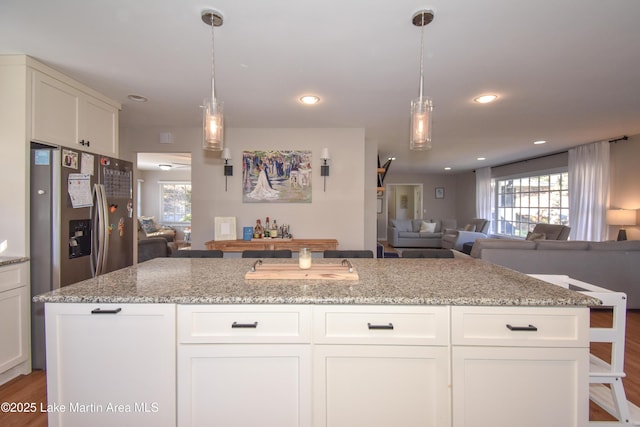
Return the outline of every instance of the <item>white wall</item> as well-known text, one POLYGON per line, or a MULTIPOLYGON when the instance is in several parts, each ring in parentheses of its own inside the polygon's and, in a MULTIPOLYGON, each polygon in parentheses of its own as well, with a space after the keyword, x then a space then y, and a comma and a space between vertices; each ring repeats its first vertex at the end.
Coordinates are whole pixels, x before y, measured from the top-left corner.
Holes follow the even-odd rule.
POLYGON ((237 224, 237 234, 240 239, 243 226, 253 226, 258 218, 263 219, 267 216, 281 224, 289 224, 295 238, 336 238, 343 249, 375 249, 375 156, 370 162, 371 150, 365 148, 364 129, 248 129, 226 128, 226 146, 230 148, 234 175, 228 178, 228 192, 224 188, 223 161, 218 153, 209 152, 201 149, 201 128, 170 129, 162 128, 138 129, 121 129, 121 156, 134 159, 137 152, 190 152, 192 156, 192 248, 202 250, 206 241, 214 239, 214 217, 219 216, 235 216, 237 224), (313 158, 313 186, 312 203, 242 203, 242 150, 283 149, 311 150, 313 158), (327 179, 327 191, 323 192, 323 180, 320 174, 320 151, 326 146, 331 154, 330 175, 327 179), (159 144, 159 132, 172 132, 173 144, 159 144), (370 175, 371 184, 365 183, 365 177, 370 175), (368 196, 367 191, 374 193, 368 196))
MULTIPOLYGON (((610 179, 610 207, 615 208, 640 210, 640 168, 638 168, 638 162, 640 159, 640 135, 635 135, 630 137, 628 141, 622 141, 610 144, 610 158, 611 162, 610 179)), ((628 240, 640 240, 640 225, 626 227, 628 240)), ((615 226, 609 226, 609 239, 616 240, 619 227, 615 226)), ((637 211, 637 223, 640 224, 640 211, 637 211)))

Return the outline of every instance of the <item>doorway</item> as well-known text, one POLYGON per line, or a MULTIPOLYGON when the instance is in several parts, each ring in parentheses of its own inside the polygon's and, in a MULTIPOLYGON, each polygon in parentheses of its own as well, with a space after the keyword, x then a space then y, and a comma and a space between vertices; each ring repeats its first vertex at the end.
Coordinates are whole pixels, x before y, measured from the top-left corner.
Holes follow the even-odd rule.
POLYGON ((423 203, 423 184, 388 184, 385 186, 386 202, 386 209, 384 221, 384 236, 386 236, 386 229, 390 220, 395 219, 422 219, 424 210, 423 203))
POLYGON ((138 217, 153 217, 158 224, 170 227, 175 230, 175 247, 181 248, 189 245, 191 230, 191 153, 137 153, 137 185, 136 210, 138 217))

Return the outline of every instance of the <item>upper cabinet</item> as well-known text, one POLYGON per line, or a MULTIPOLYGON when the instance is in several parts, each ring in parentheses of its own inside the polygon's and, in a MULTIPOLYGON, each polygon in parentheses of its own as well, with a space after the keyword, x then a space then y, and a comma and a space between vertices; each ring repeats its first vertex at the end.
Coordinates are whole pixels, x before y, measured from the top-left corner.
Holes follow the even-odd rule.
POLYGON ((31 139, 35 141, 66 146, 79 149, 93 153, 117 157, 118 153, 118 108, 82 90, 80 86, 76 87, 35 69, 32 74, 31 133, 31 139))

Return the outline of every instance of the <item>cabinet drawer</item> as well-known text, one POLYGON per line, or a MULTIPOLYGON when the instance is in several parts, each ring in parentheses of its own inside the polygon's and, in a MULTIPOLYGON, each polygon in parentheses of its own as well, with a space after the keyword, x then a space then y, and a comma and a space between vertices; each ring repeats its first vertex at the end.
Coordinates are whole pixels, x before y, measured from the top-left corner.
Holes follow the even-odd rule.
POLYGON ((314 307, 314 342, 320 343, 343 344, 379 344, 402 345, 448 345, 449 339, 449 307, 389 306, 333 306, 331 307, 314 307))
POLYGON ((459 307, 452 307, 452 345, 512 346, 578 347, 588 347, 589 327, 589 309, 570 307, 565 308, 551 307, 459 307))
POLYGON ((16 264, 0 267, 0 292, 8 290, 17 288, 22 286, 26 286, 27 282, 27 276, 26 278, 27 268, 28 264, 24 263, 22 264, 16 264))
POLYGON ((180 343, 279 343, 310 342, 310 332, 311 312, 310 307, 286 305, 245 306, 247 305, 229 306, 194 305, 180 305, 178 309, 178 338, 180 343))

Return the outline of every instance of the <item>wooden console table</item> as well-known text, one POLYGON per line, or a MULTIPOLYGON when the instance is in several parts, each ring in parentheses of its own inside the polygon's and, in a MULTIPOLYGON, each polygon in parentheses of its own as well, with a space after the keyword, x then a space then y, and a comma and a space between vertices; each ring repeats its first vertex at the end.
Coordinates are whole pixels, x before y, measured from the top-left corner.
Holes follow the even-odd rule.
POLYGON ((225 240, 217 241, 213 240, 205 243, 206 250, 221 250, 224 252, 241 252, 245 250, 279 250, 288 249, 294 252, 298 252, 300 248, 308 248, 313 252, 322 252, 326 250, 336 250, 339 242, 335 239, 287 239, 276 238, 272 239, 232 240, 225 240))

